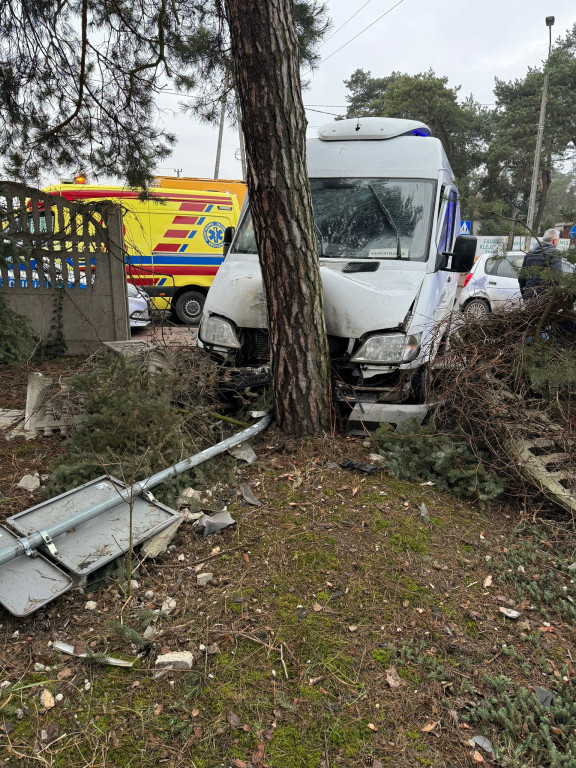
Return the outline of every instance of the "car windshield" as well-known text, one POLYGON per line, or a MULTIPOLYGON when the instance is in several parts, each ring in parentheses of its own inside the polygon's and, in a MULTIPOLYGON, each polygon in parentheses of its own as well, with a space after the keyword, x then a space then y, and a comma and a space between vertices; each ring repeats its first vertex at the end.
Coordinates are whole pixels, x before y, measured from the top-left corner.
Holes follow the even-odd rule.
MULTIPOLYGON (((319 256, 324 258, 347 259, 401 259, 413 261, 427 261, 431 219, 434 206, 435 182, 431 180, 384 179, 380 178, 368 179, 310 179, 319 256)), ((257 253, 252 222, 249 212, 241 223, 234 250, 239 253, 257 253)))

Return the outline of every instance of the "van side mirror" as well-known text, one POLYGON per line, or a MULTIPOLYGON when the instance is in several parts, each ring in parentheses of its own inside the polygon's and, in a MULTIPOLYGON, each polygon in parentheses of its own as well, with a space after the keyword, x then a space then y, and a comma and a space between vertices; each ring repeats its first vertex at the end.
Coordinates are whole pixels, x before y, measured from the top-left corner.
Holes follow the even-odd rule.
POLYGON ((233 226, 225 227, 223 245, 223 255, 225 258, 229 250, 235 233, 235 229, 233 226))
POLYGON ((469 272, 473 266, 476 252, 477 238, 473 236, 465 235, 459 235, 456 239, 452 252, 446 252, 443 254, 444 260, 440 270, 461 273, 469 272))

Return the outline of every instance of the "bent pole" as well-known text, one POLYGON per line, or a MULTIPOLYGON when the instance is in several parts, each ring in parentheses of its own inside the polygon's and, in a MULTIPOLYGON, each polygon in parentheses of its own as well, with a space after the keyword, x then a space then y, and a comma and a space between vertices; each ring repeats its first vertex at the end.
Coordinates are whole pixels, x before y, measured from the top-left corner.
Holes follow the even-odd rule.
POLYGON ((112 496, 73 515, 43 530, 34 532, 25 537, 18 538, 12 545, 0 550, 0 566, 23 554, 35 554, 35 549, 71 529, 79 526, 118 505, 120 501, 128 502, 138 496, 144 495, 152 488, 198 465, 255 436, 266 429, 272 421, 272 414, 267 414, 254 425, 190 457, 124 489, 115 491, 112 496))

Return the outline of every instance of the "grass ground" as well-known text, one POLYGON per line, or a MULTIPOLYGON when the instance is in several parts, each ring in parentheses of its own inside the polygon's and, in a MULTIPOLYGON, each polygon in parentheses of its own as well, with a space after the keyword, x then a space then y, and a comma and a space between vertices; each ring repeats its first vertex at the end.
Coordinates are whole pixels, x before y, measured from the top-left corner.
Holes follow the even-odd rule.
MULTIPOLYGON (((399 482, 380 471, 366 477, 337 466, 346 458, 366 461, 371 448, 357 438, 330 437, 320 440, 288 441, 272 427, 256 441, 257 464, 237 468, 236 482, 213 486, 212 506, 226 503, 238 526, 203 540, 184 522, 166 555, 142 562, 136 557, 138 586, 129 597, 121 566, 83 592, 71 592, 23 621, 0 612, 0 766, 45 766, 69 768, 159 766, 289 768, 468 766, 480 763, 514 766, 573 766, 574 719, 571 705, 576 608, 573 531, 562 519, 526 519, 518 502, 479 509, 416 483, 399 482), (153 666, 158 653, 185 650, 195 654, 193 671, 156 674, 153 666), (157 630, 150 653, 128 670, 98 664, 101 653, 133 660, 148 626, 157 630), (58 639, 95 654, 92 661, 65 656, 51 646, 58 639), (531 693, 538 686, 558 695, 553 708, 542 708, 531 693), (248 506, 238 492, 239 483, 248 484, 263 506, 248 506), (476 734, 492 740, 496 755, 467 743, 476 734), (198 571, 214 573, 209 586, 197 586, 198 571), (171 614, 158 613, 166 597, 177 601, 171 614), (518 610, 518 618, 507 618, 501 609, 518 610), (96 611, 85 610, 87 600, 96 601, 96 611)), ((0 458, 0 515, 1 519, 35 503, 14 485, 24 472, 47 469, 53 456, 65 449, 57 437, 1 444, 0 458)))

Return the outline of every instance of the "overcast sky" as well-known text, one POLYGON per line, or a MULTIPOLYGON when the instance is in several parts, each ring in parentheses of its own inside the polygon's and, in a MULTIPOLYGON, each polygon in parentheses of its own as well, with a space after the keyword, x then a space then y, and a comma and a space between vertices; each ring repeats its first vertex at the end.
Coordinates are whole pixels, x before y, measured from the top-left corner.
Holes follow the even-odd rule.
MULTIPOLYGON (((495 76, 507 80, 523 76, 528 66, 538 66, 547 55, 548 37, 545 16, 555 15, 553 38, 564 34, 576 21, 576 2, 568 0, 403 0, 394 8, 397 0, 328 0, 334 35, 322 45, 320 51, 323 61, 310 78, 310 85, 303 95, 309 124, 308 135, 315 135, 317 126, 334 118, 314 110, 343 114, 345 108, 347 90, 342 81, 358 68, 370 71, 373 76, 384 76, 395 70, 413 74, 433 68, 437 75, 447 76, 451 86, 461 85, 461 96, 472 94, 479 103, 490 104, 494 102, 493 89, 495 76), (370 28, 346 45, 348 41, 371 24, 370 28), (358 10, 357 16, 344 24, 358 10), (376 20, 393 7, 382 19, 376 20)), ((165 126, 178 135, 179 141, 172 157, 159 172, 170 176, 176 168, 182 169, 182 175, 213 177, 218 131, 178 112, 178 96, 164 96, 163 104, 167 109, 164 118, 165 126)), ((239 145, 237 134, 227 130, 224 140, 220 172, 222 178, 241 178, 241 168, 236 156, 239 145)))

